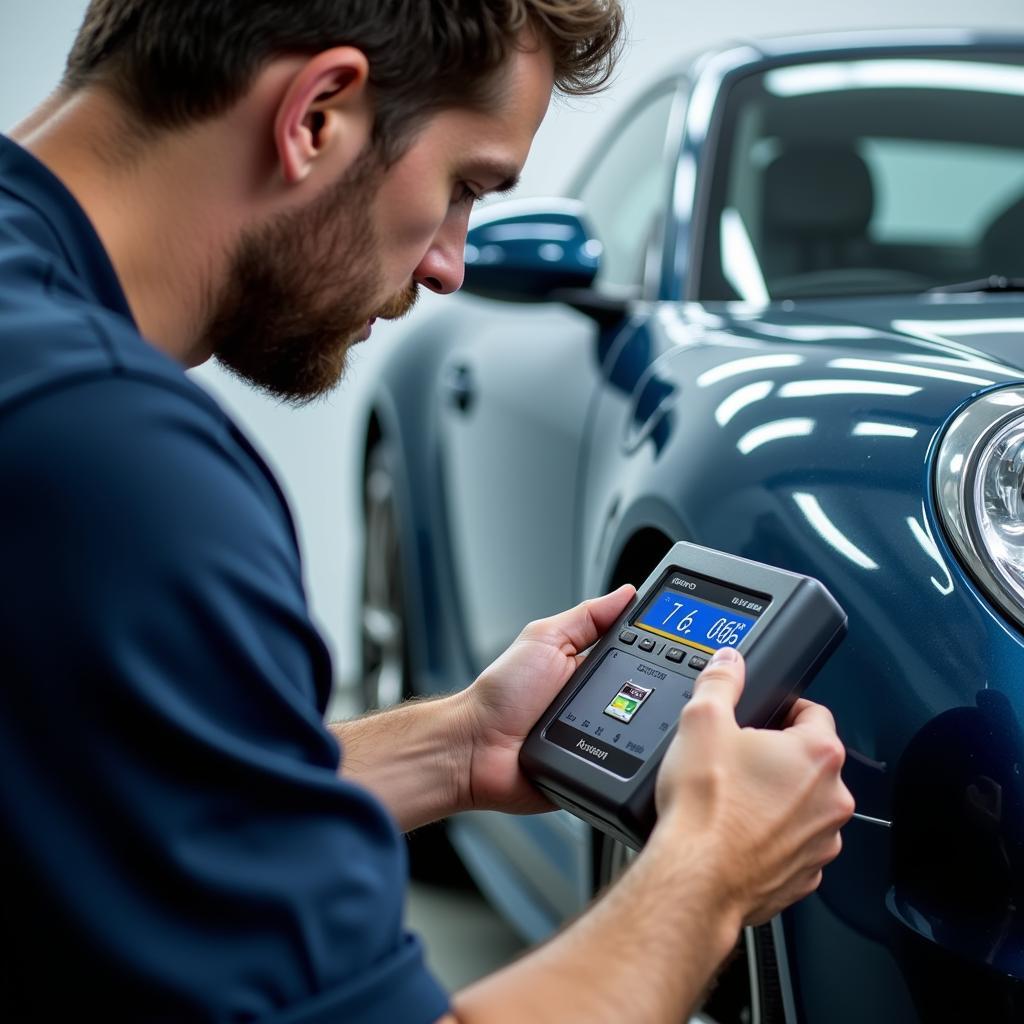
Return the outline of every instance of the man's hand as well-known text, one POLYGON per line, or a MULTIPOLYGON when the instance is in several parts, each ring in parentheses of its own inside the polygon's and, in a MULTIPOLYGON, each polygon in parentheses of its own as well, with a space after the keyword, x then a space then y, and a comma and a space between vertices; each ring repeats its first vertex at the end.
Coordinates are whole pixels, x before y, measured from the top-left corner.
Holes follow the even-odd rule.
POLYGON ((588 601, 564 613, 529 624, 514 643, 464 693, 467 721, 472 739, 468 778, 469 806, 480 809, 496 809, 511 813, 532 813, 552 809, 550 805, 519 771, 518 753, 527 734, 581 662, 584 653, 612 625, 635 594, 635 588, 627 585, 604 597, 588 601))
POLYGON ((467 689, 447 697, 423 701, 411 701, 397 708, 329 727, 343 748, 342 775, 371 789, 391 811, 403 832, 458 812, 471 809, 494 809, 514 813, 529 813, 553 809, 519 771, 518 754, 527 733, 577 667, 584 653, 614 622, 636 591, 629 585, 605 597, 587 602, 569 611, 529 625, 511 647, 467 689))
MULTIPOLYGON (((828 711, 808 702, 798 702, 783 730, 740 729, 734 711, 743 687, 745 665, 735 651, 717 657, 702 675, 659 772, 657 793, 659 820, 646 846, 619 881, 607 889, 592 907, 546 945, 456 996, 454 1020, 462 1024, 502 1024, 524 1021, 651 1022, 685 1020, 735 944, 743 923, 760 923, 817 886, 822 867, 840 852, 839 829, 852 814, 853 803, 839 776, 844 754, 828 711)), ((607 609, 609 620, 615 617, 615 601, 607 609)), ((564 653, 567 677, 573 659, 564 653)), ((527 633, 546 635, 536 625, 527 633)))
POLYGON ((853 814, 854 800, 839 777, 845 754, 829 710, 807 701, 797 701, 783 730, 739 729, 734 712, 744 686, 745 665, 737 651, 721 651, 700 677, 693 698, 682 713, 679 729, 666 755, 659 774, 657 793, 659 820, 656 832, 667 833, 670 844, 683 836, 702 847, 724 895, 747 924, 761 923, 818 887, 823 867, 840 853, 840 829, 853 814))

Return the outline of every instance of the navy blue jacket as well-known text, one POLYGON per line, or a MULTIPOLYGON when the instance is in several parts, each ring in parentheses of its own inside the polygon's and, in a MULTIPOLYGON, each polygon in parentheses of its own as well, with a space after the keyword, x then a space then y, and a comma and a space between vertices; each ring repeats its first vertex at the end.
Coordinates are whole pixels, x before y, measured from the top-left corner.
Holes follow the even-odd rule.
POLYGON ((293 522, 271 473, 227 416, 178 366, 141 338, 102 242, 67 189, 27 152, 0 136, 0 806, 4 846, 0 1017, 14 1021, 74 1019, 84 1014, 108 1021, 432 1022, 448 1010, 447 998, 424 966, 420 945, 401 928, 407 867, 395 824, 369 792, 338 777, 339 748, 322 723, 331 681, 329 656, 308 615, 293 522))

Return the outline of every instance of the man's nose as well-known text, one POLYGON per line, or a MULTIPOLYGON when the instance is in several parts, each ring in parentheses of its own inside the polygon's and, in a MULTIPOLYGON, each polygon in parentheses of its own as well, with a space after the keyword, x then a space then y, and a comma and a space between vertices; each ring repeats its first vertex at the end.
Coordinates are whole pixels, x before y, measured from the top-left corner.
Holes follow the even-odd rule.
POLYGON ((463 285, 465 273, 465 251, 466 231, 463 225, 444 231, 436 238, 413 275, 416 283, 436 293, 444 295, 457 292, 463 285))

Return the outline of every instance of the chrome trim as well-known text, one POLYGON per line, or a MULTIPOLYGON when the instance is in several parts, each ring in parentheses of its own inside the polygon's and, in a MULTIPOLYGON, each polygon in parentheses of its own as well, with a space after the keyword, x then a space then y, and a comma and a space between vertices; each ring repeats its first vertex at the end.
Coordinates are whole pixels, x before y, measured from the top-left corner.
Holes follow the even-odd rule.
POLYGON ((983 547, 972 509, 973 496, 980 453, 995 434, 1010 421, 1024 417, 1024 386, 1014 386, 988 392, 964 409, 955 419, 940 443, 936 460, 934 480, 935 498, 940 520, 956 553, 988 598, 1019 628, 1024 628, 1024 608, 994 567, 983 547))
POLYGON ((750 1005, 751 1013, 750 1024, 762 1024, 761 998, 755 936, 755 929, 749 926, 744 928, 744 940, 747 957, 748 976, 750 991, 750 1005))
POLYGON ((888 820, 873 817, 854 812, 853 818, 860 821, 882 827, 888 828, 892 828, 892 822, 888 820))
POLYGON ((678 230, 677 224, 672 218, 673 199, 677 178, 679 153, 682 143, 690 97, 690 84, 686 78, 676 79, 672 103, 666 128, 662 157, 666 171, 667 187, 664 199, 665 204, 658 217, 658 225, 649 240, 645 256, 643 284, 641 295, 644 300, 655 302, 662 298, 666 260, 669 255, 668 243, 670 236, 674 238, 678 230))
POLYGON ((690 97, 686 118, 686 139, 698 148, 706 139, 710 131, 715 110, 718 104, 723 83, 728 76, 742 68, 758 66, 764 58, 762 53, 749 44, 706 55, 698 64, 695 70, 695 81, 690 97))
POLYGON ((638 855, 635 851, 621 843, 613 840, 608 851, 607 871, 608 877, 604 884, 609 885, 618 881, 621 876, 638 855))
POLYGON ((797 1024, 796 1005, 792 987, 782 916, 777 914, 770 922, 774 947, 785 1020, 785 1024, 797 1024))

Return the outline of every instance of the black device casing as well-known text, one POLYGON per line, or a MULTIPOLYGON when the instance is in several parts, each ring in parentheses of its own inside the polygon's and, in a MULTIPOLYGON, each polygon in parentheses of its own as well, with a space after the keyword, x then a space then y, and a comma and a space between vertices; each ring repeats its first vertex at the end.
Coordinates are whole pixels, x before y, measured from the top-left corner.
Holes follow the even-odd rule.
MULTIPOLYGON (((520 763, 525 773, 554 803, 635 850, 641 848, 656 823, 655 784, 660 763, 676 729, 670 729, 633 778, 624 779, 576 755, 545 738, 545 732, 598 667, 609 650, 617 649, 646 661, 636 650, 622 645, 617 639, 670 571, 703 577, 755 594, 770 595, 772 600, 749 637, 738 646, 747 664, 746 684, 735 714, 741 726, 769 727, 781 724, 792 706, 846 634, 848 616, 819 581, 685 542, 675 544, 638 591, 637 597, 596 645, 529 734, 520 751, 520 763)), ((652 658, 651 664, 666 667, 652 658)))

